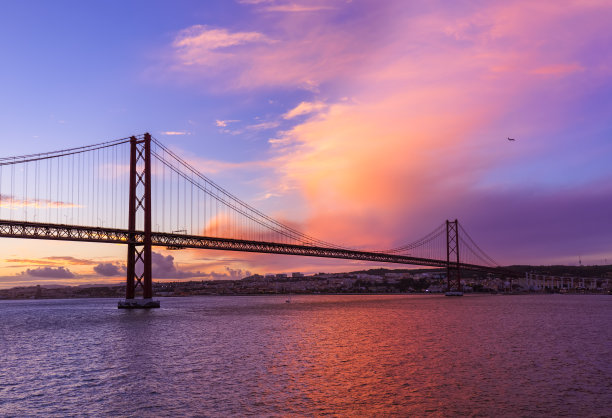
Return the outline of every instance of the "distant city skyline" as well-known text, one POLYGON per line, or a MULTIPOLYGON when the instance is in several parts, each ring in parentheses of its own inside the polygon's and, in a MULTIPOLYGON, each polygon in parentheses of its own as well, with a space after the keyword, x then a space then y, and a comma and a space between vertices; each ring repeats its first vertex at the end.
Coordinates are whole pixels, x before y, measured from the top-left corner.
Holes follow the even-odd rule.
MULTIPOLYGON (((0 35, 5 39, 0 77, 4 81, 0 106, 1 157, 61 149, 149 132, 215 181, 261 211, 322 240, 370 250, 391 248, 418 238, 446 220, 458 218, 483 249, 502 264, 600 264, 612 259, 612 166, 609 162, 612 155, 612 33, 607 29, 612 18, 612 6, 608 1, 570 1, 539 3, 525 1, 459 2, 425 1, 298 0, 217 1, 199 2, 9 2, 0 16, 0 35)), ((0 239, 0 287, 42 283, 122 282, 125 259, 124 246, 8 239, 0 239)), ((240 278, 248 273, 344 271, 368 268, 376 264, 287 256, 155 248, 154 270, 161 279, 240 278)))

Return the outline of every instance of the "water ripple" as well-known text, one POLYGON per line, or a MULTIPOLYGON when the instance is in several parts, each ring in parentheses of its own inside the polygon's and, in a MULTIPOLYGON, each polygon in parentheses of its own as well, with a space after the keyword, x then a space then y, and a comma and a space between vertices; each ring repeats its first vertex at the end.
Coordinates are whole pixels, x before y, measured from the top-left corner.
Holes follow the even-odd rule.
POLYGON ((612 304, 607 296, 474 296, 455 299, 431 296, 297 296, 287 305, 282 297, 210 297, 163 299, 160 310, 130 312, 116 309, 112 300, 0 301, 0 416, 71 416, 75 415, 152 416, 418 416, 423 415, 446 416, 610 416, 612 401, 612 304))

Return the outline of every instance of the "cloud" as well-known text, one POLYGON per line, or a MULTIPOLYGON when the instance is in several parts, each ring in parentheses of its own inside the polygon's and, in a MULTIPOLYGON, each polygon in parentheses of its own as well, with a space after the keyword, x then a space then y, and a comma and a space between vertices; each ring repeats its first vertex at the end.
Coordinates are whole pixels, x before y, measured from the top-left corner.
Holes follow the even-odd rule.
POLYGON ((29 269, 19 274, 26 276, 32 277, 51 278, 74 278, 75 276, 71 271, 63 267, 59 267, 55 268, 51 267, 39 267, 41 268, 29 269))
MULTIPOLYGON (((363 244, 374 249, 388 248, 425 234, 442 221, 460 215, 473 225, 479 222, 464 206, 471 202, 487 201, 472 212, 487 211, 501 225, 508 222, 507 209, 518 205, 510 196, 533 204, 538 211, 531 218, 546 219, 546 205, 534 203, 547 193, 557 192, 571 201, 578 199, 580 188, 597 191, 600 179, 612 177, 601 156, 611 151, 609 143, 600 138, 571 135, 577 103, 570 98, 600 95, 610 76, 603 68, 612 68, 612 53, 592 48, 604 43, 606 19, 612 16, 612 8, 583 7, 572 2, 568 10, 561 6, 531 7, 519 1, 510 5, 495 4, 475 12, 461 10, 450 16, 438 11, 398 15, 395 25, 389 25, 390 39, 395 39, 379 51, 373 66, 346 71, 343 85, 351 92, 354 102, 328 102, 325 113, 301 122, 269 142, 275 152, 276 178, 291 192, 278 205, 307 206, 309 216, 303 225, 309 234, 334 242, 340 238, 352 245, 363 244), (563 29, 576 13, 583 15, 570 37, 563 29), (520 147, 509 148, 502 140, 509 134, 524 139, 520 147), (485 196, 496 191, 507 191, 507 198, 489 201, 485 196), (575 83, 585 88, 578 94, 575 83), (594 149, 588 158, 584 149, 594 149)), ((492 245, 493 256, 507 263, 518 259, 519 253, 507 251, 500 240, 492 245)), ((284 115, 287 120, 312 108, 302 103, 284 115)), ((566 222, 572 222, 570 211, 564 214, 566 222)), ((601 242, 591 251, 604 251, 601 242)), ((522 217, 511 217, 518 224, 522 217)))
POLYGON ((124 265, 120 265, 112 263, 100 263, 93 267, 94 272, 101 276, 117 276, 124 275, 126 271, 126 267, 124 265))
MULTIPOLYGON (((464 218, 478 233, 486 218, 490 237, 511 232, 501 225, 531 225, 529 218, 543 222, 554 206, 566 198, 574 205, 585 190, 588 202, 596 203, 602 179, 609 181, 612 176, 606 157, 611 153, 608 131, 610 76, 612 72, 612 34, 607 30, 612 13, 609 2, 489 2, 477 8, 451 7, 440 1, 416 3, 408 9, 403 1, 391 1, 356 9, 356 1, 341 11, 317 15, 289 13, 266 15, 265 21, 251 23, 266 40, 243 40, 230 47, 174 46, 173 71, 180 71, 193 81, 212 77, 220 88, 246 90, 257 88, 311 89, 312 97, 280 116, 293 125, 269 140, 273 172, 265 186, 282 185, 274 194, 274 210, 292 219, 290 208, 300 208, 303 229, 309 234, 334 242, 340 240, 350 245, 363 245, 375 249, 388 248, 425 234, 445 219, 464 218), (508 136, 520 138, 514 145, 503 140, 508 136), (350 95, 351 103, 333 98, 350 95), (297 118, 317 112, 317 118, 297 118), (529 216, 529 201, 536 212, 529 216), (368 15, 367 21, 356 17, 368 15)), ((501 238, 490 247, 509 257, 490 254, 504 263, 523 256, 507 250, 501 238)), ((548 240, 535 237, 520 244, 524 248, 542 247, 548 240)), ((604 251, 600 233, 594 232, 592 253, 604 251)), ((250 2, 263 8, 279 4, 275 2, 250 2)), ((563 212, 564 222, 573 222, 569 209, 563 212)))
MULTIPOLYGON (((152 252, 152 262, 153 276, 157 279, 181 279, 200 278, 210 280, 237 280, 245 277, 251 275, 250 271, 239 269, 233 269, 227 266, 223 267, 225 271, 220 272, 212 271, 208 272, 189 270, 183 270, 178 268, 172 255, 164 256, 162 253, 152 252)), ((233 260, 223 260, 219 262, 227 263, 233 260)), ((220 261, 214 261, 215 264, 220 261)), ((211 265, 209 263, 205 265, 211 265)))
POLYGON ((268 141, 269 145, 270 144, 274 147, 278 147, 287 145, 291 143, 291 139, 287 136, 283 136, 285 137, 277 138, 270 138, 268 141))
POLYGON ((575 264, 579 255, 590 264, 600 264, 602 258, 612 256, 609 236, 601 231, 612 231, 612 221, 608 209, 612 204, 612 189, 610 182, 604 181, 586 188, 579 187, 545 191, 530 187, 492 191, 471 191, 465 200, 458 205, 456 210, 467 230, 484 250, 504 263, 519 262, 539 264, 575 264))
POLYGON ((293 13, 306 12, 314 12, 326 10, 333 10, 335 7, 322 5, 314 6, 291 3, 289 4, 285 4, 273 6, 269 6, 265 8, 265 11, 272 12, 289 12, 293 13))
POLYGON ((269 122, 264 122, 247 126, 248 129, 253 130, 266 130, 273 129, 279 126, 280 124, 279 122, 275 121, 267 121, 269 122))
POLYGON ((175 46, 180 47, 201 48, 199 49, 209 50, 255 42, 265 41, 267 39, 263 34, 255 32, 237 32, 231 33, 225 29, 215 29, 200 25, 194 25, 182 31, 174 42, 175 46))
POLYGON ((5 259, 5 262, 22 264, 39 265, 57 265, 58 263, 54 261, 42 259, 5 259))
POLYGON ((84 265, 92 265, 98 263, 94 261, 87 259, 77 258, 70 256, 51 256, 49 257, 43 257, 39 259, 18 259, 20 258, 7 259, 4 261, 15 263, 35 265, 48 265, 52 266, 59 265, 77 265, 75 266, 84 265))
MULTIPOLYGON (((280 2, 276 0, 238 0, 238 3, 242 4, 255 5, 260 11, 271 12, 287 12, 291 13, 308 12, 312 12, 335 9, 335 7, 330 4, 334 3, 334 0, 312 1, 305 0, 298 2, 280 2)), ((342 2, 336 1, 335 2, 339 4, 342 2)), ((344 2, 350 2, 351 0, 348 1, 344 0, 344 2)))
POLYGON ((162 131, 161 134, 163 135, 172 136, 191 135, 191 132, 185 131, 162 131))
POLYGON ((152 267, 155 275, 158 275, 162 277, 166 277, 170 276, 173 277, 177 274, 177 270, 174 264, 174 257, 170 255, 166 256, 156 252, 152 252, 152 267))
POLYGON ((196 271, 191 271, 179 270, 174 261, 174 257, 171 255, 164 256, 162 253, 152 252, 152 273, 155 278, 172 278, 181 279, 205 276, 207 274, 196 271))
MULTIPOLYGON (((214 90, 225 89, 229 90, 281 86, 289 86, 317 92, 320 83, 342 77, 343 73, 353 72, 362 65, 377 59, 371 38, 362 38, 360 32, 354 32, 355 27, 321 25, 324 21, 333 20, 334 11, 320 22, 301 21, 302 13, 276 13, 265 29, 255 32, 232 32, 227 29, 195 25, 178 33, 172 47, 173 52, 166 68, 173 75, 180 74, 182 82, 186 80, 193 82, 212 79, 217 82, 209 84, 214 90), (347 36, 348 32, 360 35, 347 36)), ((262 7, 273 7, 277 10, 293 11, 323 9, 329 6, 262 5, 262 7)))
POLYGON ((43 258, 46 260, 49 260, 53 262, 74 265, 91 265, 97 262, 87 259, 77 258, 70 256, 51 256, 43 258))
POLYGON ((271 3, 275 1, 276 0, 238 0, 238 3, 241 4, 254 4, 271 3))
MULTIPOLYGON (((601 37, 600 45, 605 45, 607 35, 602 31, 609 16, 609 4, 597 1, 589 2, 542 3, 525 1, 487 3, 476 10, 460 6, 449 8, 442 2, 417 3, 408 9, 402 1, 392 0, 375 6, 353 2, 301 2, 297 3, 253 2, 260 9, 293 10, 327 8, 335 9, 323 15, 288 13, 266 15, 266 19, 252 19, 251 26, 262 28, 255 32, 231 32, 226 29, 212 29, 202 26, 193 26, 180 33, 173 45, 174 53, 169 68, 197 81, 202 78, 215 78, 215 88, 238 89, 283 86, 317 90, 324 83, 333 83, 349 92, 356 81, 362 85, 376 81, 367 78, 374 72, 380 76, 377 82, 390 83, 400 73, 406 78, 424 76, 420 81, 431 79, 426 71, 446 72, 451 81, 463 70, 488 68, 487 75, 479 71, 471 74, 475 77, 495 77, 496 73, 509 72, 523 77, 548 75, 571 74, 591 69, 584 59, 593 60, 595 51, 581 48, 584 37, 601 37), (581 37, 565 29, 570 26, 581 32, 581 37), (249 46, 233 51, 228 46, 249 46), (368 21, 357 18, 368 14, 368 21), (402 63, 397 60, 401 57, 408 58, 402 63), (439 62, 431 61, 436 56, 439 62)), ((609 71, 603 65, 601 71, 609 71)))
POLYGON ((80 208, 84 206, 67 202, 57 201, 46 199, 23 199, 10 195, 0 195, 0 208, 17 209, 26 207, 39 208, 43 209, 48 208, 53 208, 57 209, 62 208, 80 208))
POLYGON ((220 65, 229 57, 233 56, 232 47, 238 47, 246 44, 263 43, 271 42, 266 36, 261 33, 255 32, 232 32, 223 28, 212 28, 202 25, 194 25, 179 32, 173 43, 177 55, 182 65, 191 66, 195 65, 204 66, 210 68, 214 66, 220 65))
POLYGON ((63 266, 67 265, 72 266, 86 266, 95 265, 99 263, 96 261, 83 258, 79 258, 68 256, 50 256, 52 257, 32 258, 10 258, 5 260, 6 262, 11 263, 22 264, 26 264, 38 266, 63 266))
POLYGON ((366 266, 372 266, 372 263, 353 260, 343 260, 273 254, 243 253, 228 251, 217 251, 205 252, 216 258, 202 263, 198 263, 202 250, 186 250, 190 253, 184 255, 192 260, 189 265, 197 266, 198 270, 210 272, 206 277, 214 279, 228 279, 227 272, 229 263, 237 272, 232 276, 238 279, 248 276, 255 272, 260 274, 301 272, 311 274, 323 271, 348 271, 360 269, 366 266))
POLYGON ((213 271, 208 274, 208 278, 212 280, 239 280, 243 278, 251 275, 251 271, 240 269, 233 269, 226 266, 224 272, 218 273, 213 271))
POLYGON ((217 127, 226 127, 231 123, 239 122, 239 120, 216 120, 215 123, 217 127))
POLYGON ((543 75, 564 75, 584 71, 585 67, 577 63, 571 63, 567 64, 562 64, 550 65, 542 67, 537 68, 531 71, 532 74, 543 75))
POLYGON ((282 116, 285 119, 292 119, 298 116, 309 114, 323 110, 328 106, 322 102, 302 102, 282 116))

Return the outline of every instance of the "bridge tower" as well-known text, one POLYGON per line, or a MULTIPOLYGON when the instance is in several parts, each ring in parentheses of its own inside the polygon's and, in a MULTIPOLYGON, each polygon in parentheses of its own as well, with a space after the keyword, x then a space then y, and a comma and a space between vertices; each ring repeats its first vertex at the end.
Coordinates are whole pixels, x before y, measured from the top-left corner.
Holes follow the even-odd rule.
POLYGON ((152 299, 153 294, 152 289, 151 211, 151 135, 147 132, 142 139, 137 139, 134 135, 130 139, 130 164, 129 187, 128 242, 126 282, 126 297, 124 301, 119 301, 118 307, 127 309, 140 308, 158 308, 160 304, 152 299), (143 242, 136 240, 137 216, 141 216, 141 220, 144 231, 143 242), (135 298, 137 287, 142 287, 142 299, 135 298))
POLYGON ((447 295, 460 295, 462 291, 460 272, 459 243, 459 227, 458 220, 456 219, 453 221, 446 220, 447 255, 447 295))

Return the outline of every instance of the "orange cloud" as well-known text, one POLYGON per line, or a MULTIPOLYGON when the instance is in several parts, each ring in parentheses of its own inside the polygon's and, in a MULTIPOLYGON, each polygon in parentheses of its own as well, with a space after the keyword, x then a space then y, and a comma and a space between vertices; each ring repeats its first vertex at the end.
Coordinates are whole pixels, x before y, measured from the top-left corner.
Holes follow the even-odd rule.
POLYGON ((586 70, 585 67, 577 63, 571 63, 569 64, 559 64, 546 66, 537 68, 531 71, 531 73, 539 75, 561 75, 570 74, 586 70))
POLYGON ((3 260, 7 263, 12 263, 17 264, 12 266, 2 266, 5 268, 14 268, 20 265, 26 265, 39 267, 44 266, 56 267, 73 266, 83 266, 98 265, 100 262, 89 259, 77 258, 70 256, 48 256, 50 257, 32 258, 11 258, 3 260))
POLYGON ((195 78, 218 77, 219 84, 230 90, 267 87, 308 88, 314 97, 284 111, 283 119, 297 124, 269 139, 271 158, 267 167, 275 171, 265 185, 275 204, 268 205, 275 215, 302 223, 307 233, 329 241, 372 248, 385 248, 427 232, 446 217, 452 218, 457 210, 453 202, 473 191, 505 186, 504 180, 490 178, 495 170, 510 179, 522 158, 545 155, 551 145, 538 138, 542 132, 552 134, 564 126, 568 97, 575 93, 578 76, 582 87, 594 89, 609 80, 612 58, 608 48, 596 48, 604 43, 612 11, 607 1, 541 3, 528 1, 490 3, 475 9, 406 8, 401 2, 386 2, 362 25, 332 24, 326 17, 283 13, 260 33, 266 38, 244 41, 240 50, 225 47, 218 68, 212 70, 198 60, 199 55, 205 62, 210 52, 187 44, 175 49, 175 69, 195 78), (511 149, 502 140, 509 135, 534 139, 511 149), (326 82, 351 99, 347 101, 336 100, 325 88, 326 82), (187 49, 190 60, 183 59, 187 49))
POLYGON ((92 260, 72 257, 70 256, 52 256, 50 257, 45 257, 45 259, 59 264, 78 265, 94 265, 99 263, 92 260))
POLYGON ((26 207, 37 208, 79 208, 83 207, 82 205, 66 202, 49 200, 45 199, 31 199, 25 200, 17 197, 6 195, 0 195, 0 208, 18 209, 26 207))
MULTIPOLYGON (((414 108, 421 95, 413 91, 393 97, 371 99, 367 105, 333 105, 325 116, 319 116, 297 126, 286 134, 290 145, 279 150, 277 162, 282 179, 301 192, 310 209, 308 233, 326 240, 336 242, 341 238, 347 245, 366 245, 372 248, 383 248, 391 244, 384 237, 392 237, 402 216, 409 222, 411 211, 406 206, 406 201, 412 199, 419 208, 425 196, 450 188, 445 177, 450 169, 449 164, 456 155, 455 144, 465 140, 477 124, 485 119, 487 112, 481 109, 465 109, 454 114, 441 108, 436 117, 428 113, 428 108, 408 115, 404 109, 414 108)), ((452 183, 465 181, 466 173, 458 173, 450 178, 452 183)), ((441 91, 437 98, 452 95, 451 91, 441 91)))
MULTIPOLYGON (((541 87, 541 79, 532 75, 553 75, 592 74, 593 69, 575 58, 582 53, 585 40, 595 40, 602 29, 607 23, 597 2, 584 7, 579 2, 570 2, 569 6, 528 5, 525 1, 510 5, 492 6, 457 20, 439 13, 420 16, 401 16, 402 25, 391 25, 395 40, 374 54, 372 65, 349 69, 340 64, 351 57, 335 56, 329 64, 338 73, 327 77, 344 76, 352 97, 351 103, 330 103, 326 113, 313 113, 307 120, 269 141, 274 147, 279 183, 290 185, 285 189, 300 196, 287 196, 286 202, 300 200, 309 209, 306 225, 309 234, 334 242, 341 240, 346 244, 382 248, 402 238, 398 233, 414 231, 406 239, 420 235, 443 219, 432 219, 433 215, 453 217, 453 211, 448 202, 480 187, 481 181, 493 169, 520 161, 521 157, 543 151, 547 144, 524 144, 520 150, 507 148, 501 141, 509 131, 525 136, 546 129, 558 129, 562 104, 544 109, 535 104, 519 124, 503 121, 508 112, 529 105, 532 97, 541 87), (568 34, 563 28, 576 13, 591 15, 595 19, 573 29, 582 35, 568 34), (571 62, 567 64, 549 65, 550 61, 571 62), (423 219, 430 219, 431 225, 423 225, 423 219)), ((310 113, 308 103, 302 103, 286 113, 284 117, 310 113)), ((571 94, 574 90, 573 83, 563 81, 552 87, 571 94)), ((608 53, 597 59, 612 62, 608 53)), ((610 7, 603 7, 604 15, 610 15, 610 7)))

